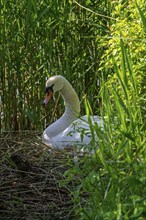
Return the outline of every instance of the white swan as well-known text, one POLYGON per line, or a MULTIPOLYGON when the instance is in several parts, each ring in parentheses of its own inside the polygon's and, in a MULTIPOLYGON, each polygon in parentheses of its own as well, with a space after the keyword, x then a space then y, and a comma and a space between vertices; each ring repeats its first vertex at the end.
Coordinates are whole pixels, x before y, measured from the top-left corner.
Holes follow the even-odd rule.
MULTIPOLYGON (((68 146, 80 145, 85 146, 85 147, 89 145, 91 141, 91 134, 87 116, 83 116, 82 118, 77 118, 79 117, 80 109, 80 103, 77 95, 75 91, 71 85, 63 76, 57 75, 58 76, 53 76, 48 79, 46 83, 46 96, 44 102, 45 105, 47 105, 48 101, 52 98, 54 93, 57 91, 59 91, 63 98, 65 102, 65 111, 61 118, 56 121, 45 129, 42 136, 42 142, 47 145, 58 148, 63 149, 68 146)), ((96 124, 100 125, 101 121, 100 117, 96 116, 90 116, 92 123, 96 122, 96 124)))

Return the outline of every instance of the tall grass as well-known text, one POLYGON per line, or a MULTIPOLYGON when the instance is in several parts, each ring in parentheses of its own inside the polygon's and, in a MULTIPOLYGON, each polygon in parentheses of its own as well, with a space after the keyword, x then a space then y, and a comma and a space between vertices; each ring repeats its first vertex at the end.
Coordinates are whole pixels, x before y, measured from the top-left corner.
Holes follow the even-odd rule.
MULTIPOLYGON (((0 48, 1 62, 1 72, 2 92, 1 96, 2 106, 2 115, 1 120, 2 130, 42 129, 44 126, 44 121, 46 117, 49 124, 53 119, 51 115, 54 110, 51 106, 47 110, 47 114, 41 106, 44 96, 45 80, 47 76, 58 74, 64 75, 73 85, 77 85, 76 89, 81 99, 84 94, 93 94, 88 98, 95 103, 95 99, 99 89, 95 90, 95 77, 101 78, 96 74, 103 48, 99 50, 97 36, 104 35, 108 30, 107 24, 109 20, 95 15, 81 8, 74 1, 46 1, 44 0, 40 2, 28 0, 29 1, 7 1, 1 0, 1 44, 0 48)), ((99 8, 100 12, 109 15, 109 4, 107 0, 103 2, 98 0, 93 3, 99 8)), ((55 117, 59 117, 63 111, 62 107, 55 110, 55 117)), ((84 6, 92 8, 95 7, 91 2, 84 6)), ((95 104, 94 109, 98 111, 95 104)))
MULTIPOLYGON (((145 220, 146 212, 146 190, 145 186, 146 180, 146 156, 145 149, 146 145, 144 123, 139 102, 139 94, 137 82, 132 67, 128 52, 122 40, 120 41, 121 54, 121 63, 119 68, 114 59, 113 60, 115 73, 117 77, 117 82, 111 85, 111 81, 107 82, 103 77, 101 90, 101 94, 103 103, 102 114, 107 117, 103 117, 104 123, 104 131, 98 129, 89 121, 92 133, 97 133, 98 137, 98 142, 99 148, 95 155, 86 157, 78 161, 74 166, 74 167, 66 172, 67 179, 70 181, 70 177, 74 174, 78 177, 77 186, 73 189, 75 190, 72 194, 74 202, 78 205, 75 209, 78 219, 141 219, 145 220)), ((92 139, 91 146, 97 149, 97 144, 93 136, 92 139)), ((91 113, 90 106, 87 111, 91 113)), ((86 108, 90 105, 86 104, 86 108)))
MULTIPOLYGON (((82 109, 82 113, 91 113, 89 102, 95 115, 100 112, 104 121, 104 131, 97 126, 93 126, 89 119, 92 135, 92 144, 95 150, 97 144, 100 146, 95 156, 84 158, 74 165, 72 169, 66 172, 67 181, 71 181, 76 176, 76 186, 72 194, 76 212, 78 219, 137 219, 141 220, 146 218, 146 191, 145 186, 146 180, 145 125, 145 109, 144 105, 145 97, 145 68, 144 64, 145 60, 143 32, 138 24, 128 31, 123 28, 123 24, 127 23, 128 15, 131 24, 136 11, 129 12, 130 3, 133 7, 136 7, 142 22, 143 30, 145 30, 145 14, 139 5, 132 2, 124 1, 103 1, 99 0, 91 1, 79 1, 85 7, 81 7, 73 1, 34 1, 30 0, 26 1, 7 1, 1 0, 1 17, 0 21, 1 27, 0 31, 1 35, 0 54, 1 58, 1 102, 2 102, 0 123, 2 131, 7 130, 43 129, 46 120, 50 123, 55 118, 60 116, 63 111, 63 105, 58 97, 57 101, 58 107, 50 103, 46 112, 41 106, 44 96, 44 89, 46 77, 51 75, 60 74, 65 76, 72 84, 76 89, 83 105, 82 97, 86 94, 89 101, 82 109), (99 16, 91 11, 108 16, 114 11, 115 20, 99 16), (108 53, 103 56, 105 49, 113 51, 115 55, 111 58, 108 53), (98 143, 95 143, 94 133, 98 135, 98 143), (140 39, 135 32, 135 28, 140 32, 140 39), (117 38, 121 39, 118 48, 116 42, 117 38), (110 39, 112 40, 111 49, 108 48, 110 39), (119 38, 118 32, 118 28, 122 32, 119 38), (138 39, 133 39, 133 35, 138 37, 138 39), (129 46, 133 45, 132 52, 129 46), (112 30, 115 30, 113 35, 112 30)), ((135 20, 139 25, 139 21, 135 20)))
MULTIPOLYGON (((123 40, 123 36, 121 35, 119 46, 120 54, 118 62, 115 57, 112 57, 113 69, 113 76, 107 80, 107 75, 103 73, 100 93, 102 100, 101 114, 104 122, 104 131, 98 129, 89 122, 91 128, 91 132, 97 133, 98 137, 98 142, 99 148, 95 155, 82 158, 78 162, 74 164, 74 167, 66 172, 67 181, 71 181, 71 175, 76 176, 77 184, 72 192, 73 200, 76 204, 75 209, 77 218, 86 220, 93 219, 115 219, 119 220, 124 219, 135 219, 144 220, 146 216, 146 154, 145 150, 146 146, 145 131, 145 117, 141 105, 141 98, 144 101, 145 94, 141 94, 139 90, 141 81, 138 81, 137 74, 134 67, 135 63, 131 58, 131 52, 127 45, 123 40)), ((97 144, 93 138, 93 142, 90 143, 95 150, 97 144)), ((138 8, 142 20, 144 20, 144 13, 138 8)), ((89 106, 88 111, 91 112, 89 106)))

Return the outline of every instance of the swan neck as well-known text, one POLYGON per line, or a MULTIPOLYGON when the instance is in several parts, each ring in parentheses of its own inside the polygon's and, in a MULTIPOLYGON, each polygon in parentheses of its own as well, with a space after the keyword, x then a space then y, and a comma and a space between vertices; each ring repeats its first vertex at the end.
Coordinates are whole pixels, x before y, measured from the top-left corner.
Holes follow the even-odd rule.
POLYGON ((44 132, 43 136, 45 140, 46 135, 49 139, 50 139, 54 137, 64 131, 79 115, 80 111, 80 103, 77 95, 75 91, 69 82, 64 78, 64 84, 61 90, 59 91, 65 102, 65 111, 63 115, 56 121, 47 128, 46 129, 44 132))
POLYGON ((78 115, 80 112, 80 102, 78 97, 75 91, 69 82, 66 79, 66 81, 63 88, 62 89, 61 91, 60 89, 60 93, 64 100, 65 104, 65 113, 67 112, 69 113, 70 111, 70 114, 74 114, 78 115))

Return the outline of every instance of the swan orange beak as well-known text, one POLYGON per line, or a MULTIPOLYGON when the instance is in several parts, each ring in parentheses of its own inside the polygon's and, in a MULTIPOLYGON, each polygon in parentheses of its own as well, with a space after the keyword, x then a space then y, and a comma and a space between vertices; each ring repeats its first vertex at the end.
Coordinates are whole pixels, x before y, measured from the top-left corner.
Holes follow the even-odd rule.
POLYGON ((51 98, 53 98, 53 93, 50 89, 49 91, 46 95, 45 100, 44 98, 43 104, 47 105, 51 98))

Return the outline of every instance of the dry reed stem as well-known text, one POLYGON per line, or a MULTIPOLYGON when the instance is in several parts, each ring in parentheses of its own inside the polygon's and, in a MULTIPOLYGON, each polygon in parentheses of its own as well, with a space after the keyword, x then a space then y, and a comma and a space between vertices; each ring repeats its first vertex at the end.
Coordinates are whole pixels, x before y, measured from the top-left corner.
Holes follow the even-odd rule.
POLYGON ((67 165, 65 165, 68 159, 71 159, 71 153, 64 151, 64 153, 56 150, 49 151, 47 147, 42 144, 40 138, 40 132, 25 132, 18 133, 20 132, 14 133, 5 132, 0 140, 1 141, 0 156, 1 154, 0 163, 0 219, 44 219, 72 219, 72 213, 73 207, 68 189, 59 186, 59 182, 65 179, 63 174, 67 169, 67 165))

